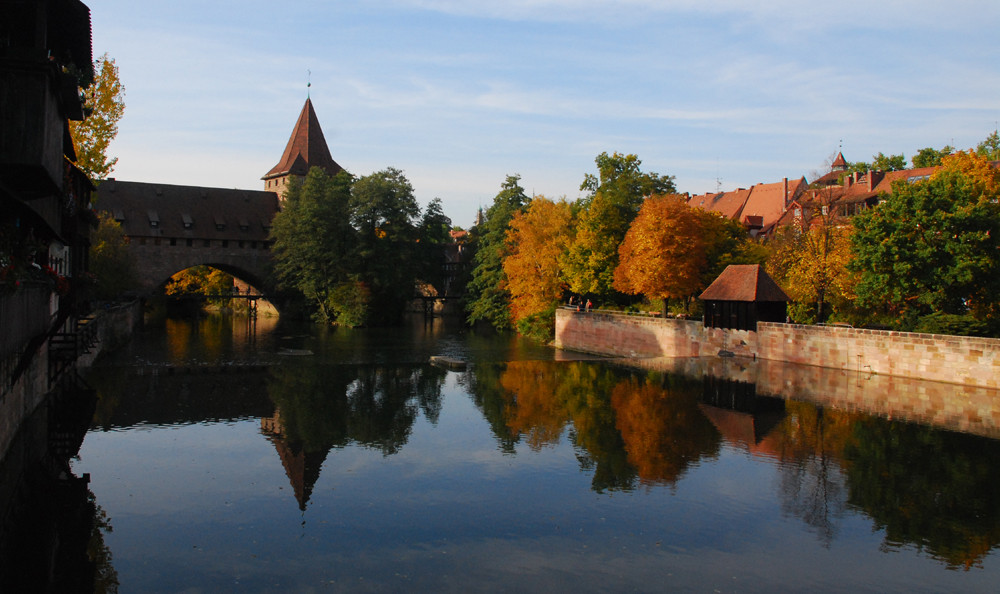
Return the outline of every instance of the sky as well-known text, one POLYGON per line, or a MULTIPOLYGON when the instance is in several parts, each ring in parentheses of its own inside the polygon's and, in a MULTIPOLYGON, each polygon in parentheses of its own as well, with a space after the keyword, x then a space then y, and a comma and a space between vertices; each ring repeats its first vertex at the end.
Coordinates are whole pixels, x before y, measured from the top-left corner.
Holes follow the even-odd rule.
POLYGON ((997 128, 1000 110, 1000 3, 995 0, 850 0, 818 2, 811 0, 505 0, 147 0, 84 0, 92 12, 94 56, 106 53, 118 64, 127 107, 110 154, 119 158, 112 176, 121 180, 263 190, 262 176, 278 162, 308 93, 334 159, 357 177, 392 167, 403 170, 422 206, 437 196, 455 225, 472 226, 478 208, 488 208, 508 175, 519 175, 527 194, 576 200, 585 174, 596 173, 595 159, 601 152, 638 155, 644 171, 674 176, 678 191, 697 194, 823 174, 838 150, 850 161, 868 161, 877 153, 913 155, 923 147, 972 148, 997 128))

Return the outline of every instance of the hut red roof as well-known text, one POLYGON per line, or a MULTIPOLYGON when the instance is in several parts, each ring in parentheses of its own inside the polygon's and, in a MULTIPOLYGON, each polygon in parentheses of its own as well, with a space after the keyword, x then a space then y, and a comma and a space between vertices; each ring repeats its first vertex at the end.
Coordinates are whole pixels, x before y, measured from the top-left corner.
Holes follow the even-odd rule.
POLYGON ((720 275, 699 297, 702 301, 732 301, 755 302, 787 302, 791 300, 785 293, 763 269, 760 265, 730 265, 720 275))

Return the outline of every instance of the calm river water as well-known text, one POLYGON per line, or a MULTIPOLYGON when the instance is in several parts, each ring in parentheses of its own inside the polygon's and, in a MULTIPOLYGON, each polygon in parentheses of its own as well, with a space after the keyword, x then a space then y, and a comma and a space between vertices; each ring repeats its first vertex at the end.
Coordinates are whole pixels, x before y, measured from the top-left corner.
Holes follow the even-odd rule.
POLYGON ((696 591, 703 592, 845 591, 995 591, 1000 580, 1000 441, 867 414, 845 407, 761 396, 745 385, 657 372, 641 372, 444 322, 416 319, 403 328, 325 331, 261 319, 252 333, 241 318, 213 317, 148 327, 129 345, 105 360, 86 378, 100 397, 92 424, 72 465, 75 475, 88 474, 102 528, 91 548, 103 583, 119 582, 121 592, 511 591, 516 592, 696 591), (427 364, 433 354, 468 360, 466 370, 449 370, 427 364))

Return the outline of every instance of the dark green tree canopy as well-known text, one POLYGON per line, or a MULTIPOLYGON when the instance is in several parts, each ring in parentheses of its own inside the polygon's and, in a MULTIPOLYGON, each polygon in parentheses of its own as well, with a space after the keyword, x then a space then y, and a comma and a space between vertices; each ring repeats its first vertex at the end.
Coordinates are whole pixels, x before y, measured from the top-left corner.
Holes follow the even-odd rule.
POLYGON ((916 155, 912 158, 912 164, 914 168, 932 167, 941 165, 942 158, 951 154, 954 152, 954 148, 946 144, 942 149, 938 150, 931 147, 927 147, 919 150, 916 155))
POLYGON ((919 317, 936 312, 959 314, 993 309, 1000 298, 1000 208, 995 199, 978 193, 974 181, 959 171, 945 170, 927 180, 911 184, 901 181, 894 184, 892 193, 877 206, 854 218, 855 232, 852 237, 854 259, 850 265, 860 276, 856 291, 858 306, 887 314, 890 323, 905 329, 913 327, 919 317))
POLYGON ((332 178, 318 168, 312 168, 304 180, 293 180, 286 195, 283 209, 275 219, 272 229, 275 272, 281 286, 301 292, 316 311, 316 317, 328 323, 352 326, 395 322, 403 312, 406 302, 414 297, 417 278, 440 273, 444 258, 443 245, 447 240, 451 222, 444 214, 439 200, 432 201, 422 217, 410 183, 399 169, 390 168, 356 179, 344 170, 332 178))
POLYGON ((508 175, 491 205, 484 214, 482 222, 472 229, 472 245, 475 252, 471 278, 466 287, 466 310, 469 323, 487 322, 499 329, 510 329, 512 325, 508 305, 511 297, 505 286, 505 275, 503 269, 503 261, 507 254, 505 238, 509 224, 515 212, 523 210, 530 201, 520 183, 520 175, 508 175))

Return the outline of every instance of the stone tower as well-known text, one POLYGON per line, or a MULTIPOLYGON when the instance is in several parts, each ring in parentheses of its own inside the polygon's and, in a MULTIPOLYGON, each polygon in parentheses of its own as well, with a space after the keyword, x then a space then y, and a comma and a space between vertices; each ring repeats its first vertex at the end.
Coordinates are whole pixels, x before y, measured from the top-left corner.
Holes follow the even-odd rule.
POLYGON ((265 190, 278 193, 280 197, 284 196, 290 178, 294 176, 304 177, 311 167, 320 167, 330 175, 334 175, 344 169, 333 160, 312 104, 311 99, 307 98, 280 161, 262 178, 265 182, 265 190))

